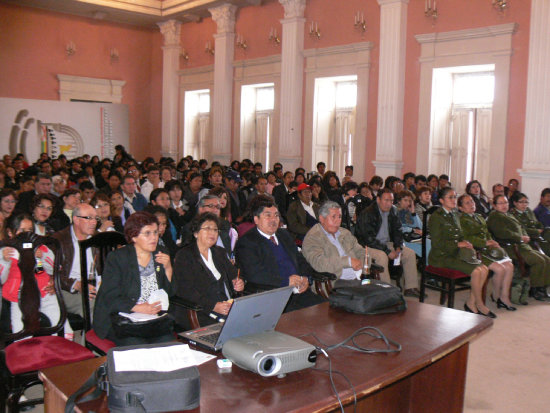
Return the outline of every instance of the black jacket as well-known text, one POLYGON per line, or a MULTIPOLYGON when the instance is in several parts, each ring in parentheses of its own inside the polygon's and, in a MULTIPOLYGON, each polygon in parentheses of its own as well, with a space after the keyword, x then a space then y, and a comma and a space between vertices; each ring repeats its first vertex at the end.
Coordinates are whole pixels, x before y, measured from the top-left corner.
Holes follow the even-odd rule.
MULTIPOLYGON (((107 257, 105 267, 102 276, 102 284, 98 291, 94 308, 93 327, 99 338, 106 338, 111 332, 111 325, 110 314, 113 312, 125 312, 129 313, 137 302, 141 294, 141 284, 136 250, 134 245, 130 244, 111 252, 107 257)), ((166 276, 164 266, 155 262, 155 270, 159 289, 164 289, 170 297, 172 294, 172 290, 171 283, 166 276)), ((157 254, 156 250, 153 255, 157 254)))
MULTIPOLYGON (((390 250, 387 246, 379 242, 376 238, 382 224, 382 217, 377 202, 374 202, 357 216, 357 223, 355 235, 361 245, 381 250, 389 254, 390 250)), ((388 221, 389 226, 388 231, 391 241, 395 248, 401 248, 403 244, 403 235, 401 231, 401 223, 397 214, 396 206, 392 206, 389 212, 388 221)))
MULTIPOLYGON (((208 315, 213 309, 217 302, 228 300, 225 290, 226 287, 232 299, 234 295, 233 285, 231 281, 237 277, 237 269, 229 260, 224 249, 215 245, 210 249, 215 267, 221 275, 221 280, 217 280, 202 259, 196 242, 192 242, 177 253, 174 266, 172 286, 176 295, 201 306, 203 310, 198 316, 200 325, 212 324, 214 320, 208 315)), ((186 317, 186 312, 174 307, 177 324, 185 325, 186 317)))

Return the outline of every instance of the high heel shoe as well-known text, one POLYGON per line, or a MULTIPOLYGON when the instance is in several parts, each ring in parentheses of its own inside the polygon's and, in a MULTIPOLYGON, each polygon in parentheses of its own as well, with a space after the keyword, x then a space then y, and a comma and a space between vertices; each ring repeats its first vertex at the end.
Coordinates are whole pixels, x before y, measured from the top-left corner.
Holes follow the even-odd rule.
POLYGON ((515 311, 517 310, 516 307, 510 306, 501 301, 499 297, 496 302, 497 304, 497 308, 504 308, 508 311, 515 311))
POLYGON ((467 312, 475 314, 480 314, 478 313, 477 313, 471 310, 465 302, 464 306, 464 310, 467 312))
POLYGON ((486 317, 492 318, 494 319, 498 317, 493 313, 494 312, 490 311, 490 309, 488 313, 484 313, 480 311, 477 313, 486 317))

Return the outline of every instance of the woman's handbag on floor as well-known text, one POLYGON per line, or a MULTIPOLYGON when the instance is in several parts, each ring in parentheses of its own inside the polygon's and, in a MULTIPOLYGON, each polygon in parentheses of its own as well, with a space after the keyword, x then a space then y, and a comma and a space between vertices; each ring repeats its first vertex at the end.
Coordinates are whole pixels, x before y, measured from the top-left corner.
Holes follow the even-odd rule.
POLYGON ((332 292, 329 297, 330 306, 341 308, 347 311, 360 314, 376 314, 393 313, 406 310, 407 306, 406 301, 401 292, 398 288, 390 284, 376 280, 369 279, 365 280, 338 280, 334 285, 332 292))
POLYGON ((138 345, 112 348, 108 352, 106 362, 100 366, 84 384, 84 385, 68 398, 64 413, 71 413, 75 411, 76 403, 82 403, 96 399, 106 392, 109 411, 114 413, 168 412, 194 409, 200 405, 200 381, 199 372, 196 366, 188 367, 170 371, 117 371, 115 364, 115 353, 138 349, 143 350, 183 345, 176 343, 163 343, 165 344, 138 345), (76 400, 91 389, 95 389, 80 400, 76 400))

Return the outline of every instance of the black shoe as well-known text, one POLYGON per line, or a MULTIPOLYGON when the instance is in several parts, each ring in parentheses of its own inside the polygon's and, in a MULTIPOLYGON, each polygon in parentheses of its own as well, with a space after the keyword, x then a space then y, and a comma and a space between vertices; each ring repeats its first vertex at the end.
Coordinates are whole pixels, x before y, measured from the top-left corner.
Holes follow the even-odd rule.
MULTIPOLYGON (((419 292, 418 288, 412 288, 410 289, 406 289, 404 292, 404 296, 409 297, 420 298, 420 290, 419 292)), ((427 298, 427 294, 424 294, 424 298, 427 298)))
POLYGON ((478 314, 482 315, 486 317, 492 318, 494 319, 498 317, 491 311, 490 311, 487 313, 486 314, 481 312, 480 310, 478 314))
POLYGON ((474 312, 468 307, 468 306, 465 302, 464 306, 464 310, 467 312, 475 314, 479 314, 474 312))
POLYGON ((497 306, 497 308, 504 308, 508 311, 514 311, 518 310, 515 308, 517 307, 509 306, 500 300, 500 298, 496 300, 497 306))
POLYGON ((542 292, 537 288, 532 287, 529 292, 529 296, 533 298, 538 301, 547 301, 546 298, 547 298, 545 293, 542 292))

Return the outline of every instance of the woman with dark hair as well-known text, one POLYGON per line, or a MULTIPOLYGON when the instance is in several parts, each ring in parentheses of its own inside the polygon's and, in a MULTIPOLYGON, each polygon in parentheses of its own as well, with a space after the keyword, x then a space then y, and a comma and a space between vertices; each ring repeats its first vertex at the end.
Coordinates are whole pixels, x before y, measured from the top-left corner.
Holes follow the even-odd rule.
POLYGON ((480 214, 485 220, 491 210, 490 202, 480 182, 476 180, 473 180, 467 183, 466 190, 466 194, 471 196, 475 204, 475 213, 480 214))
POLYGON ((267 183, 266 188, 266 192, 270 194, 272 194, 274 188, 278 185, 277 181, 277 177, 275 173, 271 171, 269 171, 266 175, 267 183))
MULTIPOLYGON (((31 305, 32 297, 39 299, 39 311, 49 319, 51 325, 55 325, 59 321, 60 311, 52 280, 54 257, 53 252, 45 246, 39 246, 35 253, 37 263, 35 273, 36 285, 24 285, 18 263, 19 255, 16 249, 9 247, 1 248, 0 259, 0 277, 2 281, 2 298, 10 302, 12 332, 15 333, 23 329, 23 322, 22 318, 26 311, 26 306, 31 305), (30 301, 23 300, 19 304, 19 299, 21 295, 25 297, 30 297, 30 301)), ((5 223, 4 234, 4 239, 11 239, 23 232, 33 232, 33 224, 31 216, 25 212, 10 217, 5 223)), ((66 336, 71 338, 72 332, 69 326, 66 336)))
POLYGON ((486 222, 481 215, 475 213, 475 205, 474 201, 470 195, 465 194, 458 197, 458 207, 461 212, 460 217, 460 223, 463 231, 464 239, 470 242, 476 250, 480 252, 481 260, 493 273, 493 292, 491 295, 491 299, 496 302, 498 308, 504 308, 509 311, 516 311, 510 300, 510 289, 512 281, 514 268, 511 260, 506 253, 497 242, 493 240, 488 230, 486 222))
POLYGON ((167 190, 163 188, 157 188, 152 191, 150 195, 150 204, 154 206, 159 206, 163 208, 167 213, 168 220, 166 229, 167 233, 171 236, 173 241, 175 242, 179 239, 184 224, 183 217, 181 217, 170 207, 171 203, 169 194, 167 190))
MULTIPOLYGON (((487 226, 496 240, 502 240, 516 245, 519 254, 530 268, 530 277, 531 287, 529 295, 539 301, 546 301, 548 297, 547 288, 550 284, 550 258, 544 254, 532 248, 529 244, 531 240, 527 232, 516 218, 508 212, 509 208, 509 202, 505 195, 497 195, 493 200, 493 205, 494 209, 489 215, 487 222, 487 226)), ((505 248, 509 256, 513 258, 517 258, 513 246, 506 246, 505 248)))
POLYGON ((439 180, 438 176, 434 174, 430 174, 427 178, 427 186, 431 188, 432 192, 431 197, 431 201, 433 205, 439 205, 438 197, 439 191, 439 180))
POLYGON ((122 337, 118 335, 112 325, 111 314, 128 313, 132 312, 151 315, 157 314, 162 310, 167 311, 167 302, 163 305, 162 301, 157 298, 165 294, 157 290, 163 290, 168 296, 172 294, 172 267, 169 255, 158 248, 159 231, 157 218, 151 213, 140 211, 129 216, 124 227, 124 234, 129 244, 110 253, 107 257, 103 273, 101 286, 98 291, 94 308, 93 326, 99 338, 107 338, 115 342, 116 346, 125 345, 156 343, 172 341, 173 337, 171 329, 164 329, 155 336, 147 338, 139 337, 122 337))
POLYGON ((516 178, 511 178, 508 182, 507 186, 505 188, 505 195, 511 200, 513 197, 515 193, 519 191, 519 182, 516 178))
POLYGON ((130 210, 124 206, 124 199, 123 195, 122 190, 118 189, 112 191, 109 196, 110 197, 111 211, 111 215, 115 220, 115 217, 120 217, 122 225, 124 225, 126 221, 131 214, 130 210))
POLYGON ((16 194, 14 190, 9 188, 5 188, 0 191, 0 212, 3 221, 10 217, 14 211, 17 200, 16 194))
POLYGON ((227 191, 224 187, 216 187, 209 190, 208 193, 210 195, 214 195, 218 197, 220 201, 220 218, 229 221, 227 222, 232 222, 231 211, 231 206, 229 200, 229 195, 227 191))
MULTIPOLYGON (((225 317, 228 313, 235 293, 244 290, 244 282, 238 275, 236 267, 230 262, 224 249, 215 245, 219 234, 218 218, 213 213, 204 213, 194 218, 190 225, 195 240, 183 248, 176 254, 173 284, 175 295, 186 299, 201 306, 203 310, 197 314, 201 325, 211 324, 225 317)), ((179 314, 176 308, 176 320, 181 324, 185 322, 185 314, 179 314)))
POLYGON ((341 186, 339 178, 334 171, 327 171, 322 179, 322 185, 327 195, 328 199, 332 200, 339 203, 341 196, 341 186))
POLYGON ((423 222, 423 217, 425 212, 432 206, 431 199, 431 189, 426 186, 421 186, 416 188, 415 194, 416 196, 415 208, 415 212, 419 218, 420 222, 423 222))
POLYGON ((545 230, 544 226, 536 217, 533 211, 529 207, 529 200, 526 194, 518 191, 515 191, 510 201, 514 208, 510 212, 520 223, 527 233, 531 240, 537 241, 539 246, 547 256, 550 256, 550 231, 545 230))
POLYGON ((446 187, 440 190, 439 197, 441 207, 432 214, 428 223, 428 229, 431 236, 432 246, 429 256, 429 262, 431 266, 452 269, 470 275, 471 279, 471 291, 468 299, 464 306, 465 311, 482 315, 492 318, 496 318, 495 314, 489 310, 483 299, 482 289, 487 279, 488 273, 488 268, 475 258, 475 251, 473 245, 464 238, 458 215, 455 211, 457 203, 457 196, 455 190, 451 187, 446 187))
POLYGON ((99 232, 114 231, 123 232, 122 220, 120 216, 113 216, 111 212, 111 206, 110 199, 108 195, 104 193, 98 192, 94 196, 90 202, 90 205, 96 209, 98 218, 97 231, 99 232))
POLYGON ((38 194, 33 197, 31 204, 32 215, 34 222, 34 231, 37 235, 41 235, 43 236, 52 234, 55 231, 50 221, 56 201, 56 198, 50 194, 38 194))
POLYGON ((174 210, 184 221, 188 221, 186 213, 189 211, 189 205, 187 201, 183 197, 183 185, 177 180, 173 179, 165 183, 164 189, 168 192, 170 199, 170 208, 174 210))

